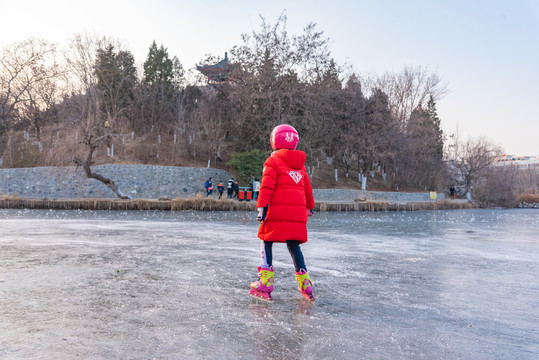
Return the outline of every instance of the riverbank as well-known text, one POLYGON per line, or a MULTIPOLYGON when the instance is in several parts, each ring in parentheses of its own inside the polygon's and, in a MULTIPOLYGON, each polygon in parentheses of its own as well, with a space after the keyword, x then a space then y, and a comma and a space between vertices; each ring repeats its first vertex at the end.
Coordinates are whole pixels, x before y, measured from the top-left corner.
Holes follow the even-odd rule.
MULTIPOLYGON (((108 199, 64 199, 60 200, 38 199, 27 199, 12 197, 0 198, 0 208, 17 209, 45 209, 68 210, 149 210, 172 211, 186 210, 205 211, 256 211, 256 205, 254 201, 219 200, 210 198, 196 197, 186 199, 162 200, 142 199, 130 200, 108 199)), ((429 210, 468 209, 473 207, 471 203, 460 200, 447 200, 427 202, 416 202, 400 203, 381 201, 367 201, 357 202, 316 202, 315 211, 406 211, 429 210)))
MULTIPOLYGON (((115 182, 121 192, 133 200, 166 198, 171 199, 196 197, 205 194, 204 184, 210 176, 214 182, 214 188, 221 179, 225 183, 234 176, 222 169, 145 165, 108 165, 93 166, 93 171, 115 182)), ((0 197, 9 196, 25 199, 43 199, 58 200, 83 199, 117 199, 116 195, 100 181, 86 177, 82 169, 74 167, 41 167, 39 168, 26 168, 0 169, 0 197)), ((417 192, 413 193, 401 192, 366 191, 347 188, 314 188, 313 193, 316 202, 353 202, 356 198, 371 201, 383 201, 391 203, 426 202, 431 202, 430 192, 417 192)), ((435 198, 441 201, 445 198, 444 194, 440 193, 435 198)), ((217 191, 213 192, 213 198, 217 199, 217 191)))
MULTIPOLYGON (((56 167, 0 169, 0 208, 31 209, 98 210, 156 210, 173 211, 177 210, 226 211, 255 211, 255 201, 219 200, 215 191, 211 197, 206 198, 203 184, 211 176, 215 181, 231 179, 233 175, 221 169, 140 165, 101 165, 94 167, 94 171, 115 181, 121 192, 129 196, 131 200, 119 200, 109 188, 97 180, 87 178, 83 171, 74 167, 56 167)), ((409 193, 399 192, 366 191, 355 189, 330 188, 332 189, 314 189, 313 194, 316 205, 315 211, 382 211, 456 209, 471 208, 472 204, 462 200, 444 200, 445 195, 426 192, 409 193)))

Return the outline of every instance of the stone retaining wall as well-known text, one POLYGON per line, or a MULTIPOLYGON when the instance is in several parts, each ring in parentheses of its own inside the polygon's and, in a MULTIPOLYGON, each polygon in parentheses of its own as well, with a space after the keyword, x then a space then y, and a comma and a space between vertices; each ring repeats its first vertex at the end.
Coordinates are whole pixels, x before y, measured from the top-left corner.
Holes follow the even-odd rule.
MULTIPOLYGON (((135 199, 157 199, 163 197, 174 199, 178 197, 191 197, 204 190, 203 184, 209 177, 213 177, 215 189, 219 180, 226 181, 233 176, 228 172, 220 169, 140 165, 102 165, 92 167, 92 171, 100 174, 116 182, 121 192, 135 199)), ((117 198, 107 186, 96 180, 87 178, 82 168, 68 167, 40 167, 37 168, 0 169, 0 195, 10 195, 25 198, 41 199, 45 198, 53 200, 58 199, 117 198)), ((352 202, 360 196, 364 197, 368 200, 378 200, 397 203, 418 202, 430 202, 429 193, 378 192, 347 189, 314 189, 314 201, 343 203, 352 202)), ((438 194, 438 199, 444 199, 444 194, 438 194)))
MULTIPOLYGON (((165 196, 173 199, 179 197, 191 197, 204 190, 204 184, 208 178, 212 176, 215 188, 219 180, 227 181, 232 175, 228 172, 223 170, 210 168, 195 168, 163 166, 127 165, 102 165, 92 167, 92 171, 112 180, 118 185, 121 192, 133 198, 148 199, 157 199, 165 196)), ((23 198, 75 199, 92 198, 116 198, 115 194, 106 186, 98 180, 87 178, 82 168, 68 167, 40 167, 34 168, 0 169, 0 194, 17 196, 23 198)))
MULTIPOLYGON (((394 203, 423 202, 431 202, 430 193, 427 192, 423 193, 389 192, 368 191, 349 189, 316 189, 314 192, 315 201, 336 202, 346 202, 353 201, 359 197, 363 197, 367 200, 378 201, 376 200, 394 203)), ((446 199, 444 193, 437 193, 437 199, 440 200, 446 199)))

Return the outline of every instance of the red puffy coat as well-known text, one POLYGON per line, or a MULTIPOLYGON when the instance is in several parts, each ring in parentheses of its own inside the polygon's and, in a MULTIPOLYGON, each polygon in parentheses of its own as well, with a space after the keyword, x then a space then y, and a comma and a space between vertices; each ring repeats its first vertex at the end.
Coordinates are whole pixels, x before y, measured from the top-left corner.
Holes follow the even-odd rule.
POLYGON ((256 207, 264 207, 269 205, 266 220, 259 226, 258 237, 263 241, 285 242, 287 240, 297 240, 303 243, 307 242, 307 211, 314 208, 314 203, 312 187, 304 166, 306 158, 304 151, 283 149, 274 152, 265 162, 262 181, 256 207))

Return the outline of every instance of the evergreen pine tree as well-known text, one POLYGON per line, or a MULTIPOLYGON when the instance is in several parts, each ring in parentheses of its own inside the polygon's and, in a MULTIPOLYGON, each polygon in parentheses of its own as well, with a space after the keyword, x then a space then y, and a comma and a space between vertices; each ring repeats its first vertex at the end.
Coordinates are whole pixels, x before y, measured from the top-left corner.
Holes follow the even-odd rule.
POLYGON ((435 137, 434 141, 435 145, 435 152, 436 156, 440 161, 443 157, 444 137, 443 132, 441 128, 441 121, 437 113, 436 107, 436 103, 431 95, 427 104, 427 112, 432 122, 435 137))
POLYGON ((122 51, 116 52, 114 46, 110 44, 104 49, 98 50, 95 68, 95 72, 97 79, 97 87, 99 91, 101 111, 105 113, 109 119, 116 119, 119 114, 131 104, 133 97, 133 90, 137 82, 136 71, 133 55, 127 51, 122 51))
POLYGON ((173 61, 169 57, 167 49, 163 45, 159 48, 154 40, 150 47, 147 59, 143 64, 144 72, 144 82, 153 86, 163 86, 166 91, 172 90, 174 77, 173 61))

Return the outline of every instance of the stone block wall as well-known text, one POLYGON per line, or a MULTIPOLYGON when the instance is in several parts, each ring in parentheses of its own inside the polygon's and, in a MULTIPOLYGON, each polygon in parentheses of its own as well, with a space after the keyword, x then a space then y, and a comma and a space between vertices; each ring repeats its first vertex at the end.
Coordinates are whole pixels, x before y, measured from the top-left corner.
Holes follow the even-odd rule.
MULTIPOLYGON (((134 199, 157 199, 163 197, 174 199, 178 197, 191 197, 200 192, 204 192, 204 183, 209 177, 213 178, 215 196, 218 180, 226 181, 233 176, 228 172, 220 169, 141 165, 101 165, 92 167, 92 171, 113 180, 119 187, 120 191, 134 199)), ((48 199, 116 198, 115 194, 106 186, 97 180, 87 178, 82 168, 68 167, 39 167, 35 168, 0 169, 0 195, 11 195, 23 198, 48 199)), ((360 196, 364 196, 367 200, 378 200, 397 203, 418 202, 430 202, 429 193, 380 192, 347 189, 314 189, 314 195, 315 201, 347 203, 352 202, 360 196)), ((438 194, 438 199, 443 199, 445 194, 438 194)))
MULTIPOLYGON (((228 172, 223 170, 210 168, 196 168, 165 166, 126 165, 102 165, 92 167, 92 171, 112 180, 118 185, 121 192, 133 198, 150 199, 157 199, 165 196, 173 199, 177 197, 191 197, 204 190, 204 184, 208 178, 212 176, 215 188, 219 180, 226 181, 233 176, 228 172)), ((0 169, 0 194, 17 196, 23 198, 73 199, 80 198, 116 198, 116 196, 109 188, 99 181, 94 179, 88 179, 82 168, 68 167, 38 167, 35 168, 0 169)))
MULTIPOLYGON (((353 201, 359 197, 364 197, 368 200, 379 201, 383 201, 395 203, 422 202, 427 202, 431 201, 429 192, 421 193, 393 192, 367 191, 350 189, 316 189, 314 192, 315 201, 336 202, 344 202, 353 201)), ((446 196, 442 193, 437 193, 437 200, 443 200, 446 196)))

